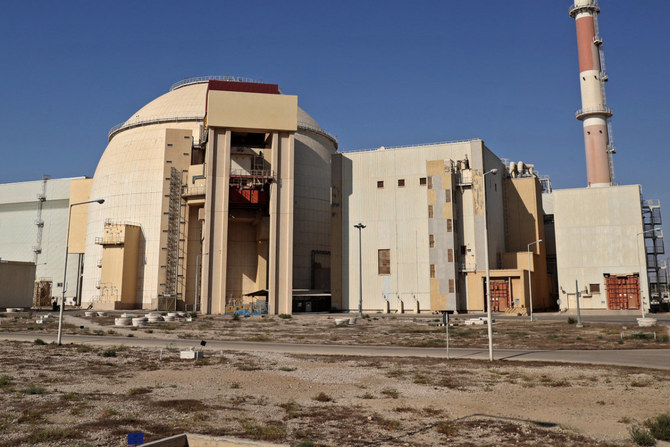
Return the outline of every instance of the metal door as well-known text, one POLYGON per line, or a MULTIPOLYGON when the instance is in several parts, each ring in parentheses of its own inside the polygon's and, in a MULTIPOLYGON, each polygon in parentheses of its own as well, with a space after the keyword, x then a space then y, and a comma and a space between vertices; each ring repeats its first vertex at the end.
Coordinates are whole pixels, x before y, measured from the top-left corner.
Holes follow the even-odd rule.
POLYGON ((636 309, 640 309, 640 289, 639 278, 637 275, 615 276, 606 275, 605 280, 607 295, 607 301, 608 309, 613 310, 636 309))
POLYGON ((505 310, 510 307, 510 296, 509 279, 491 279, 491 312, 501 312, 505 310))

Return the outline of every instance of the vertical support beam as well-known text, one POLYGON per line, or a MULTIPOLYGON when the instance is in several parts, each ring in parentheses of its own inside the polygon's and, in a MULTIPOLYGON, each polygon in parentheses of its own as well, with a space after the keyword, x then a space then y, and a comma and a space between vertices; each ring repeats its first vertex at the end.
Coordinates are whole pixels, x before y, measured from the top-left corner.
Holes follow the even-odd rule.
POLYGON ((268 244, 269 242, 268 259, 268 314, 278 314, 277 307, 278 303, 277 298, 277 268, 276 270, 277 254, 278 208, 279 189, 281 184, 279 163, 280 157, 279 137, 276 131, 272 133, 271 169, 275 172, 276 181, 271 184, 270 189, 270 201, 269 210, 270 218, 268 244))
POLYGON ((293 267, 293 223, 294 179, 294 133, 279 132, 273 134, 272 155, 272 166, 276 173, 277 181, 271 186, 270 199, 269 271, 269 290, 268 299, 269 313, 292 313, 293 267))
POLYGON ((231 131, 223 129, 214 131, 210 129, 207 150, 207 165, 204 242, 203 251, 202 312, 218 314, 225 312, 226 294, 227 252, 229 200, 230 162, 231 131))

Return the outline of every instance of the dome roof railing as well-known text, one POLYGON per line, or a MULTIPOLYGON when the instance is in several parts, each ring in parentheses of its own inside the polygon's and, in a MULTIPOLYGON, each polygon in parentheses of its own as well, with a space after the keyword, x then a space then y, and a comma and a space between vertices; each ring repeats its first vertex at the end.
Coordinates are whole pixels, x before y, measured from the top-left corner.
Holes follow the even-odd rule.
POLYGON ((178 116, 176 117, 165 117, 153 118, 130 120, 120 123, 111 128, 108 134, 108 141, 111 141, 112 137, 121 131, 132 128, 156 124, 175 122, 202 121, 204 120, 204 116, 178 116))
POLYGON ((257 80, 252 78, 242 77, 227 75, 215 75, 213 76, 204 76, 187 78, 182 80, 175 83, 170 87, 170 91, 174 90, 187 85, 202 83, 213 80, 236 82, 259 83, 263 83, 263 80, 257 80))

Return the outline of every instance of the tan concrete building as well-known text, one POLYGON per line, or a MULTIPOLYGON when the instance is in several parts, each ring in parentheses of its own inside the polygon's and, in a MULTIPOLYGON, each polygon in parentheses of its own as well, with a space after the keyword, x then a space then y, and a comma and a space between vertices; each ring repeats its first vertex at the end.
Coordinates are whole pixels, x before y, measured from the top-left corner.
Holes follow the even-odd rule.
POLYGON ((532 276, 534 309, 551 308, 550 279, 547 274, 545 250, 542 244, 533 244, 528 264, 528 244, 545 237, 540 183, 534 175, 526 173, 525 177, 511 178, 504 163, 479 140, 467 141, 336 154, 333 163, 333 247, 343 247, 341 252, 334 248, 333 306, 351 310, 357 310, 361 285, 364 311, 435 311, 439 310, 470 311, 485 311, 485 248, 487 231, 492 287, 492 308, 496 311, 512 309, 524 314, 529 307, 528 275, 532 276), (353 226, 359 223, 366 225, 361 234, 362 266, 358 262, 359 250, 358 231, 353 226), (497 174, 483 174, 497 168, 497 174))

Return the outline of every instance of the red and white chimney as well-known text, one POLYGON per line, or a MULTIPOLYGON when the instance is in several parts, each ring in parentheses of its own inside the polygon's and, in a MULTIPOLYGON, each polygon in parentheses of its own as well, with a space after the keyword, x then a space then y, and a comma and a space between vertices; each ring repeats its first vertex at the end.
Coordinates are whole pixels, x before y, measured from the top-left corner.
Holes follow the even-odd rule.
POLYGON ((615 151, 608 130, 608 120, 612 115, 612 110, 606 106, 605 83, 607 79, 604 69, 603 54, 601 48, 602 40, 598 32, 598 23, 597 16, 600 11, 597 0, 576 0, 569 12, 576 22, 582 108, 576 112, 577 119, 583 122, 585 142, 585 150, 588 187, 595 187, 611 186, 613 179, 613 168, 611 156, 615 151))

